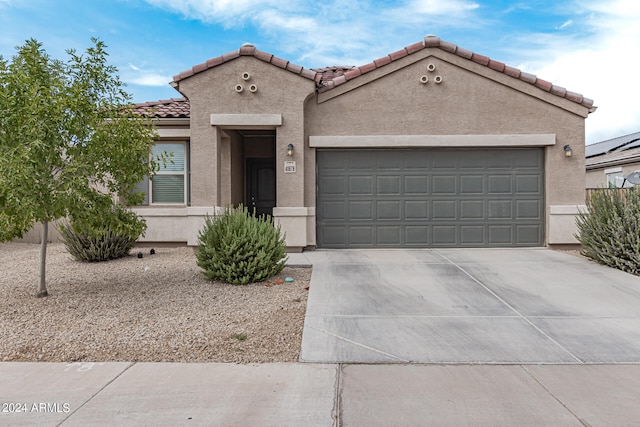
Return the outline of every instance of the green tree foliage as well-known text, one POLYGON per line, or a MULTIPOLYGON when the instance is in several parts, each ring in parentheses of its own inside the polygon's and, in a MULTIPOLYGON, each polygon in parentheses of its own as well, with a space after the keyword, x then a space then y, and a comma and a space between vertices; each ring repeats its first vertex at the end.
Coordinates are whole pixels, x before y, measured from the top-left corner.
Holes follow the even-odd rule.
MULTIPOLYGON (((83 55, 69 49, 67 61, 51 59, 38 41, 31 39, 17 49, 17 53, 9 62, 0 57, 0 192, 0 241, 6 241, 21 236, 38 222, 42 222, 45 236, 50 222, 61 218, 70 217, 80 222, 109 210, 112 205, 112 194, 119 195, 124 204, 129 206, 140 203, 142 195, 135 193, 135 185, 146 175, 153 175, 157 163, 140 161, 149 158, 155 132, 149 119, 133 114, 130 95, 126 93, 114 66, 108 65, 104 42, 92 39, 93 44, 83 55)), ((45 277, 46 253, 46 238, 42 238, 38 296, 47 296, 45 277)))
POLYGON ((582 254, 602 264, 634 274, 640 274, 640 189, 632 188, 626 192, 605 190, 594 192, 588 202, 588 212, 581 213, 577 219, 578 232, 576 236, 582 246, 582 254))
POLYGON ((252 216, 245 207, 228 208, 223 214, 206 218, 205 225, 199 235, 199 250, 197 254, 197 263, 204 271, 205 276, 211 280, 221 280, 228 283, 237 284, 246 284, 266 280, 281 272, 286 262, 286 246, 280 228, 274 226, 272 217, 263 216, 259 218, 252 216))

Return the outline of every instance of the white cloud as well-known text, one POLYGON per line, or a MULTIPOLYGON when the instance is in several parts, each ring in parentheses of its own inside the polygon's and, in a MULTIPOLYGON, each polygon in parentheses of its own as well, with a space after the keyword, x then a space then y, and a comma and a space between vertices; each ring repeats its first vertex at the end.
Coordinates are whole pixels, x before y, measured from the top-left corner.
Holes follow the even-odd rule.
POLYGON ((555 29, 561 30, 566 28, 572 25, 573 24, 573 20, 569 19, 555 29))
POLYGON ((578 37, 563 33, 557 35, 547 34, 525 35, 518 44, 523 46, 535 39, 535 45, 528 53, 529 59, 520 67, 544 79, 593 99, 598 109, 586 119, 587 143, 591 143, 640 130, 640 87, 636 84, 638 69, 636 55, 640 50, 640 4, 632 0, 616 0, 607 2, 597 1, 580 2, 581 8, 573 19, 577 26, 583 26, 587 31, 582 31, 578 37))
POLYGON ((166 87, 171 80, 172 82, 172 76, 166 75, 156 70, 142 68, 129 62, 127 69, 122 70, 121 77, 125 83, 151 87, 166 87))
POLYGON ((145 86, 160 87, 166 87, 173 80, 171 76, 154 73, 145 73, 140 75, 132 77, 128 81, 129 83, 134 84, 145 86))

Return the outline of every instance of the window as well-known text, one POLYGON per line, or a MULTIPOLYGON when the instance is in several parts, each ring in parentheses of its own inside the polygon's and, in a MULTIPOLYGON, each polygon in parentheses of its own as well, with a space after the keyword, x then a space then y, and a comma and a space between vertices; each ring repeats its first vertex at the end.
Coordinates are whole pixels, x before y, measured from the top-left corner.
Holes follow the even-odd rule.
POLYGON ((155 157, 165 152, 170 156, 165 165, 160 164, 160 168, 150 181, 147 177, 137 185, 137 191, 145 193, 145 199, 142 205, 165 204, 187 204, 187 143, 176 142, 178 143, 156 143, 152 149, 152 156, 155 157))

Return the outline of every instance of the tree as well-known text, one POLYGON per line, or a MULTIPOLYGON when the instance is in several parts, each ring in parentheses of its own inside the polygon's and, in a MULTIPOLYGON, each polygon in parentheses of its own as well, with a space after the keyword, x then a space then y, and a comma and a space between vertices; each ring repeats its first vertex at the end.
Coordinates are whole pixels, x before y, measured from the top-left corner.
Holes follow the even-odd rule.
POLYGON ((27 40, 10 62, 0 57, 0 204, 0 242, 22 236, 38 222, 43 224, 40 264, 40 278, 37 297, 48 296, 45 274, 48 226, 51 222, 66 217, 82 220, 113 206, 114 195, 118 195, 125 207, 142 203, 142 193, 135 193, 135 185, 147 175, 151 177, 157 168, 155 159, 148 162, 156 133, 149 118, 134 114, 130 95, 126 92, 115 67, 108 64, 104 43, 95 38, 84 55, 72 50, 67 51, 69 58, 65 61, 50 58, 39 42, 33 39, 27 40))

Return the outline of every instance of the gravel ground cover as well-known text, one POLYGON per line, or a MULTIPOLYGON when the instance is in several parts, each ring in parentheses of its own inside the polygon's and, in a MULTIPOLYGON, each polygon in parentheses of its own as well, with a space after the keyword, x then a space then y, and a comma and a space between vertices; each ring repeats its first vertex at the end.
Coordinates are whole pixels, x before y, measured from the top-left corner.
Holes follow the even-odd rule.
POLYGON ((295 278, 292 284, 272 284, 230 285, 206 280, 196 262, 193 247, 155 248, 156 253, 150 256, 148 248, 135 248, 130 257, 102 263, 82 263, 74 260, 61 243, 49 244, 47 256, 47 285, 50 296, 36 299, 39 259, 39 244, 6 243, 0 246, 0 361, 48 361, 63 362, 86 361, 219 362, 253 363, 298 361, 311 269, 287 267, 276 279, 295 278), (142 250, 145 258, 139 259, 134 254, 142 250))

